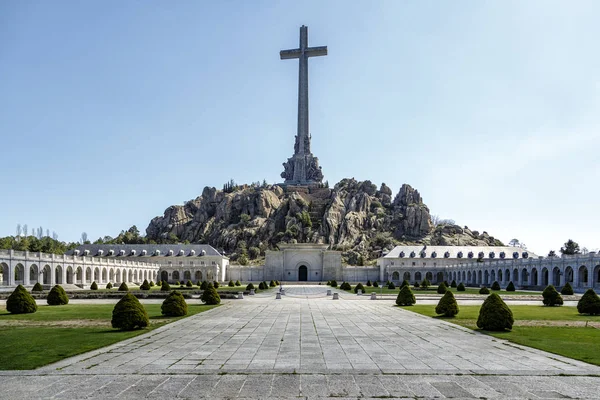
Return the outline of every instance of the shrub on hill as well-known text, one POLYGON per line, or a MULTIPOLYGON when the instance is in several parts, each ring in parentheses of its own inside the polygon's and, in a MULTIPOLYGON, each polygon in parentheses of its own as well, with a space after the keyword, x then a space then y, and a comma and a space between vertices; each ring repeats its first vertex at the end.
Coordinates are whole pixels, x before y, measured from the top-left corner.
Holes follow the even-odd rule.
POLYGON ((514 292, 516 290, 514 285, 512 281, 510 281, 506 288, 506 291, 510 292, 514 292))
POLYGON ((502 290, 501 289, 501 287, 499 283, 497 282, 499 281, 494 281, 491 287, 491 290, 498 291, 502 290))
POLYGON ((511 330, 514 323, 513 315, 511 310, 497 294, 493 293, 485 300, 481 308, 477 322, 477 326, 481 329, 492 331, 496 331, 511 330))
POLYGON ((438 285, 437 292, 439 294, 445 294, 448 290, 448 289, 444 282, 443 282, 438 285))
POLYGON ((416 303, 416 299, 409 286, 404 286, 399 292, 399 293, 396 300, 396 304, 399 306, 411 306, 416 303))
POLYGON ((115 306, 113 310, 111 324, 113 328, 124 330, 133 330, 139 328, 143 328, 149 326, 149 320, 148 315, 145 309, 138 300, 137 298, 130 293, 126 293, 115 306))
POLYGON ((171 289, 169 284, 165 279, 163 282, 162 280, 161 291, 170 291, 171 289))
POLYGON ((449 285, 453 288, 457 288, 457 284, 455 280, 452 280, 451 284, 449 285))
POLYGON ((578 302, 577 307, 578 312, 581 314, 600 315, 600 297, 596 294, 594 290, 590 288, 584 294, 578 302))
POLYGON ((388 289, 392 290, 396 289, 396 288, 393 282, 389 282, 388 287, 388 289))
POLYGON ((148 281, 146 280, 145 279, 140 287, 140 290, 150 290, 150 285, 148 281))
POLYGON ((255 289, 254 285, 251 283, 250 283, 246 286, 246 290, 249 291, 255 289))
POLYGON ((237 287, 241 286, 241 284, 239 280, 236 280, 235 285, 235 286, 239 286, 237 287))
POLYGON ((207 288, 202 294, 201 298, 202 302, 203 302, 208 305, 214 305, 219 304, 221 300, 219 295, 217 291, 213 286, 212 284, 208 284, 207 288))
POLYGON ((235 284, 231 279, 228 284, 229 287, 235 287, 235 284))
POLYGON ((561 294, 564 295, 573 295, 574 293, 573 289, 569 282, 567 282, 563 287, 561 290, 561 294))
POLYGON ((98 290, 98 286, 96 282, 94 281, 93 281, 90 287, 90 290, 98 290))
POLYGON ((67 295, 63 288, 59 285, 55 285, 48 294, 47 299, 47 305, 63 305, 68 304, 69 300, 67 295))
POLYGON ((6 310, 11 313, 15 314, 32 313, 36 312, 37 308, 36 302, 32 296, 27 291, 22 285, 18 285, 10 296, 6 299, 6 310))
POLYGON ((363 294, 364 292, 365 294, 365 289, 363 285, 361 284, 363 283, 358 283, 354 288, 354 293, 358 293, 358 290, 361 290, 363 294))
POLYGON ((108 284, 107 282, 106 289, 112 289, 113 287, 113 286, 111 282, 109 282, 108 284))
POLYGON ((42 285, 38 282, 36 282, 32 289, 32 292, 42 292, 43 290, 43 289, 42 285))
POLYGON ((481 289, 480 287, 479 294, 490 294, 490 290, 486 287, 484 285, 481 289))
POLYGON ((118 291, 128 291, 128 287, 125 282, 122 282, 118 289, 118 291))
POLYGON ((557 291, 553 285, 548 285, 544 290, 542 294, 543 298, 543 304, 546 306, 558 306, 563 305, 563 301, 562 297, 558 291, 557 291))
POLYGON ((161 306, 161 314, 168 316, 180 316, 187 315, 188 310, 187 308, 187 304, 183 296, 180 292, 173 290, 167 297, 163 302, 161 306))
POLYGON ((465 285, 461 282, 462 283, 459 283, 457 287, 457 291, 466 291, 465 285))
POLYGON ((451 290, 447 290, 443 297, 440 300, 438 304, 435 309, 436 314, 440 314, 449 317, 454 317, 459 311, 458 305, 451 290))

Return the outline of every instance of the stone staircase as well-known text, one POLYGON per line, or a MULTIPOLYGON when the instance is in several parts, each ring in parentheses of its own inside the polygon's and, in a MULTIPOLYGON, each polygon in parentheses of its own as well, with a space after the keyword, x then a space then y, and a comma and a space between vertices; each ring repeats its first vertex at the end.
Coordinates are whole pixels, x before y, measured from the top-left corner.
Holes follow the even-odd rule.
POLYGON ((327 188, 311 188, 309 196, 310 200, 309 214, 311 221, 313 230, 317 230, 321 227, 323 219, 331 194, 331 190, 327 188))

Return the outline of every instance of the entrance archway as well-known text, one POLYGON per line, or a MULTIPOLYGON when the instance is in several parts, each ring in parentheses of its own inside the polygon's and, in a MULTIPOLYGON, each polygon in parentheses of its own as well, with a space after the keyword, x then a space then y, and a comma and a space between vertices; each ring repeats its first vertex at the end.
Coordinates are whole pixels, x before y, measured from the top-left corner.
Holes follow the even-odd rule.
POLYGON ((308 279, 308 270, 306 266, 305 265, 301 265, 298 270, 298 280, 301 281, 307 281, 308 279))

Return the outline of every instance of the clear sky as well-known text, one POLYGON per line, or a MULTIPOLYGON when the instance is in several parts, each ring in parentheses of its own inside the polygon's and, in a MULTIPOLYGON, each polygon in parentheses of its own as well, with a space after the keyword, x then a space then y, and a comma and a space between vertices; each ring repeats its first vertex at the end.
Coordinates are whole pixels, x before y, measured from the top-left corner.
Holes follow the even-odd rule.
POLYGON ((57 231, 60 240, 76 241, 84 230, 92 240, 105 235, 114 236, 135 223, 143 232, 151 219, 169 207, 200 195, 204 186, 222 187, 224 182, 281 181, 282 164, 292 153, 296 129, 298 61, 279 61, 279 50, 298 47, 299 25, 308 25, 310 46, 328 45, 329 55, 309 60, 310 122, 313 152, 320 160, 326 179, 332 184, 347 176, 389 185, 395 194, 404 182, 418 189, 432 213, 506 241, 516 237, 543 256, 571 238, 591 250, 600 247, 600 54, 598 50, 600 1, 279 1, 145 1, 4 1, 0 2, 0 130, 3 179, 0 200, 0 236, 14 235, 17 223, 57 231))

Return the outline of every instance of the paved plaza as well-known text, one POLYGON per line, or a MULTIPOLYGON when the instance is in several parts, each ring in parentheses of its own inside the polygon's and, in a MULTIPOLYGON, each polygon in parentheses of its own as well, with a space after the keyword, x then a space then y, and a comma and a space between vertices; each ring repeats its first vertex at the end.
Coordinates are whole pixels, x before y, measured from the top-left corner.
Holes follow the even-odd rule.
POLYGON ((324 286, 290 286, 281 300, 276 300, 274 291, 227 302, 221 307, 187 318, 123 342, 32 371, 6 371, 0 373, 2 398, 332 398, 600 398, 600 367, 506 342, 447 322, 419 315, 396 307, 389 301, 372 301, 369 297, 340 292, 340 300, 332 300, 324 286))

